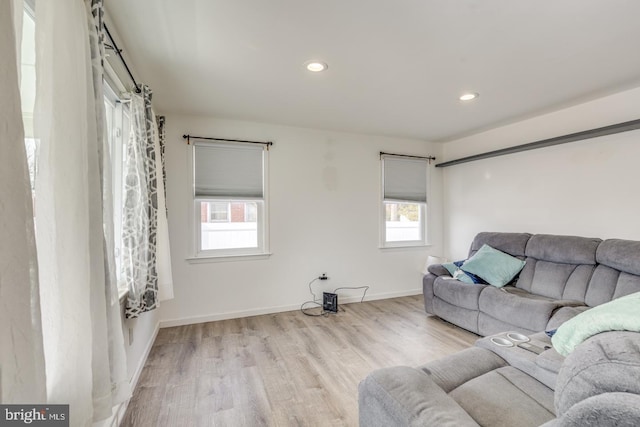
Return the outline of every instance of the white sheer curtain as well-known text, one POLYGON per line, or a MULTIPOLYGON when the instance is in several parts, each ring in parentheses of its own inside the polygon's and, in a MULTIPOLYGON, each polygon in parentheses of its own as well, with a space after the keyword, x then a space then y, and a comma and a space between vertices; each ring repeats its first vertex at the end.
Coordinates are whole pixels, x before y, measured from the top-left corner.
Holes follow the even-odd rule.
POLYGON ((0 80, 0 91, 2 98, 0 105, 0 330, 0 402, 7 403, 45 402, 45 379, 36 254, 33 219, 32 199, 25 151, 19 85, 19 58, 21 34, 22 1, 0 1, 0 80))
POLYGON ((129 397, 121 326, 118 320, 117 293, 110 268, 113 264, 110 228, 111 218, 103 217, 103 208, 111 205, 109 192, 103 192, 103 162, 108 163, 101 133, 104 116, 100 104, 102 90, 94 85, 102 79, 93 79, 95 56, 97 38, 92 10, 99 5, 100 1, 52 0, 38 2, 36 10, 36 55, 37 95, 34 121, 36 136, 40 141, 36 186, 38 263, 40 270, 40 289, 48 403, 70 403, 72 425, 85 426, 111 415, 112 407, 129 397))
POLYGON ((153 112, 153 123, 156 124, 154 135, 154 146, 159 159, 156 163, 156 172, 158 191, 158 222, 156 258, 158 278, 158 300, 162 301, 174 298, 171 260, 166 201, 164 154, 165 137, 164 126, 165 121, 164 117, 157 117, 153 112))

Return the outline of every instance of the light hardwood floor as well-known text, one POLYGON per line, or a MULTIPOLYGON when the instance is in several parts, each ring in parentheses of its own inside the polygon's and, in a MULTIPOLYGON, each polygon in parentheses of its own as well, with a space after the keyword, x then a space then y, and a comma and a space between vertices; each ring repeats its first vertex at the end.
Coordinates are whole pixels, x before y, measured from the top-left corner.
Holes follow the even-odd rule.
POLYGON ((122 426, 358 426, 357 385, 373 369, 398 365, 417 366, 470 346, 479 337, 424 313, 422 295, 391 299, 342 305, 340 313, 322 317, 308 317, 297 311, 161 329, 151 351, 125 416, 122 426))

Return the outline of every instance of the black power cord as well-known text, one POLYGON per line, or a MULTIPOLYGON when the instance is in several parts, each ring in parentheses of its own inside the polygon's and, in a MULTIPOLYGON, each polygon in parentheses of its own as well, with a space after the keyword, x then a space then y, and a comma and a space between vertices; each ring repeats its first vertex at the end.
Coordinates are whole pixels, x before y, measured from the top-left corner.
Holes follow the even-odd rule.
POLYGON ((350 290, 365 289, 365 290, 360 301, 361 304, 363 302, 367 292, 368 291, 370 287, 368 286, 360 286, 358 287, 341 287, 337 288, 332 292, 335 293, 339 290, 348 289, 350 290))
POLYGON ((318 307, 322 307, 322 305, 317 297, 313 291, 312 284, 321 278, 317 277, 310 281, 308 285, 309 291, 313 298, 313 300, 304 302, 301 306, 300 309, 303 314, 308 316, 315 317, 327 316, 328 314, 323 308, 320 314, 308 313, 304 307, 308 304, 314 304, 318 306, 318 307))
MULTIPOLYGON (((320 317, 327 316, 331 313, 336 313, 334 312, 328 312, 323 309, 319 314, 313 313, 308 313, 309 308, 304 307, 309 304, 313 304, 317 306, 322 308, 323 306, 313 291, 312 284, 317 280, 326 280, 326 275, 320 276, 322 277, 317 277, 310 281, 308 285, 310 293, 314 300, 304 302, 301 306, 300 310, 304 315, 312 317, 320 317)), ((368 286, 361 286, 357 287, 338 287, 333 291, 334 295, 339 290, 353 290, 364 289, 364 292, 360 301, 361 304, 364 300, 366 294, 370 287, 368 286)))

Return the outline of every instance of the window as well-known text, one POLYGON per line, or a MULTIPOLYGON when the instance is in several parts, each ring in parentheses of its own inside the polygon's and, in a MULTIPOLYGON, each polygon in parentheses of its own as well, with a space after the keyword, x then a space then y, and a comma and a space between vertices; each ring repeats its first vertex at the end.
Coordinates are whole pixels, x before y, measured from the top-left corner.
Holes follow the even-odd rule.
MULTIPOLYGON (((122 224, 123 183, 123 162, 124 158, 123 147, 129 136, 130 127, 128 106, 122 103, 118 96, 108 83, 104 81, 104 96, 106 136, 110 149, 111 170, 114 217, 114 230, 116 270, 119 284, 121 273, 120 268, 122 224)), ((33 196, 34 210, 34 216, 37 217, 37 207, 35 203, 35 182, 40 142, 34 135, 34 112, 36 93, 36 78, 35 63, 36 59, 35 34, 36 25, 33 2, 25 2, 23 16, 21 55, 21 88, 22 114, 25 133, 25 145, 33 196)))
POLYGON ((266 237, 266 204, 265 183, 267 159, 267 151, 264 146, 251 144, 232 144, 196 142, 193 146, 193 187, 195 228, 195 257, 206 257, 265 254, 267 250, 266 237))
POLYGON ((383 155, 381 159, 382 167, 382 201, 381 247, 417 246, 426 244, 427 190, 427 160, 393 155, 383 155))
POLYGON ((35 213, 35 180, 39 140, 34 138, 34 132, 33 119, 35 103, 36 84, 35 63, 35 25, 33 9, 26 4, 25 5, 23 16, 21 56, 21 85, 20 89, 22 108, 22 113, 25 136, 25 146, 27 158, 32 191, 34 199, 34 215, 35 213))
POLYGON ((107 82, 104 82, 104 100, 106 120, 105 124, 111 164, 111 188, 113 196, 114 228, 114 250, 116 266, 116 275, 120 286, 121 281, 122 229, 123 198, 124 190, 124 181, 123 177, 124 171, 124 161, 126 153, 126 143, 129 139, 130 129, 129 109, 127 105, 122 103, 119 97, 107 82))

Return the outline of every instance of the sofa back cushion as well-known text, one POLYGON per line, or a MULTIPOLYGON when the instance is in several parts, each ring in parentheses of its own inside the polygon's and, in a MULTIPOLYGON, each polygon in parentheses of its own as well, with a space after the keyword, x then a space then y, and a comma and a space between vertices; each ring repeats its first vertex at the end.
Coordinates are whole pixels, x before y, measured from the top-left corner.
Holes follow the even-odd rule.
POLYGON ((604 303, 616 298, 640 291, 640 241, 635 241, 616 239, 609 239, 602 242, 597 249, 596 258, 598 265, 591 278, 584 300, 587 305, 594 306, 604 303))
POLYGON ((516 286, 529 292, 551 298, 584 302, 587 291, 596 263, 596 250, 602 241, 601 239, 570 236, 548 235, 541 234, 533 236, 529 239, 525 250, 526 264, 517 282, 516 286))
POLYGON ((520 259, 524 259, 526 245, 531 236, 529 233, 516 233, 494 232, 482 232, 477 234, 472 243, 469 252, 468 258, 472 257, 482 246, 486 244, 494 248, 520 259))

